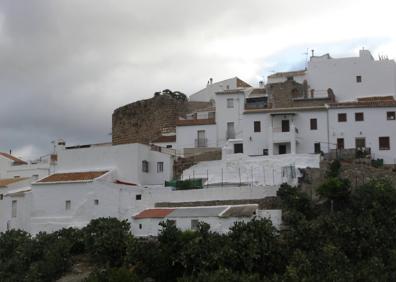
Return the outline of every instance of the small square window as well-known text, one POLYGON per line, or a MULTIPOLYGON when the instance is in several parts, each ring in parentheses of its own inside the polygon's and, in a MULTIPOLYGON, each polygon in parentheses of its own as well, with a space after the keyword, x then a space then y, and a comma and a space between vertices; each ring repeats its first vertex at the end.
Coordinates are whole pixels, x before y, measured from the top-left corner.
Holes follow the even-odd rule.
POLYGON ((70 200, 66 200, 65 203, 65 210, 70 210, 71 208, 71 201, 70 200))
POLYGON ((263 155, 266 156, 270 153, 269 152, 268 149, 263 149, 263 155))
POLYGON ((387 120, 396 120, 396 112, 387 112, 387 120))
POLYGON ((316 118, 312 118, 311 120, 310 118, 310 129, 313 130, 317 130, 317 120, 316 118))
POLYGON ((346 122, 347 120, 347 114, 345 113, 339 113, 338 116, 338 122, 346 122))
POLYGON ((172 148, 172 145, 166 145, 166 148, 172 148))
POLYGON ((388 137, 379 137, 379 150, 390 150, 390 138, 388 137))
POLYGON ((136 200, 141 200, 142 199, 142 195, 141 194, 137 194, 135 197, 136 200))
POLYGON ((157 162, 157 173, 159 173, 163 172, 164 168, 164 163, 162 162, 157 162))
POLYGON ((234 108, 234 105, 233 100, 234 102, 233 98, 228 98, 227 101, 227 108, 234 108))
POLYGON ((100 200, 96 199, 95 198, 94 203, 97 207, 99 205, 99 201, 100 200))
POLYGON ((364 121, 364 113, 362 112, 359 112, 355 113, 355 121, 364 121))
POLYGON ((254 121, 254 132, 261 132, 261 122, 259 121, 254 121))
POLYGON ((357 77, 356 75, 356 81, 357 83, 361 83, 362 81, 362 76, 358 75, 357 77))

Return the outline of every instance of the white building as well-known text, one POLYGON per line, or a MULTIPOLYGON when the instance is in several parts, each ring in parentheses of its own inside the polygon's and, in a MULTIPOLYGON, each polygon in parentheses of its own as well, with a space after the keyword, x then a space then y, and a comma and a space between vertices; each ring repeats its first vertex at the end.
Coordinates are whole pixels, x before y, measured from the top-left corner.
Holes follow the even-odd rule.
POLYGON ((237 77, 233 77, 235 78, 232 78, 217 82, 213 83, 213 79, 211 77, 209 80, 206 87, 203 89, 189 96, 189 100, 192 101, 200 101, 207 102, 214 101, 215 99, 215 93, 220 92, 227 90, 231 90, 240 88, 244 88, 251 87, 249 84, 243 81, 237 77))

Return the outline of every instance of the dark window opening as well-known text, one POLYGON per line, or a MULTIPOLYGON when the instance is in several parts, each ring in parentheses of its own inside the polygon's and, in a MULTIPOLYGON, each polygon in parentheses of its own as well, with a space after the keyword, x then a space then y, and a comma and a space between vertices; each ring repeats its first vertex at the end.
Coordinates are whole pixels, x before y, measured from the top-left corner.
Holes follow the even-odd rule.
POLYGON ((243 144, 241 143, 237 143, 239 144, 234 144, 234 152, 235 154, 239 153, 243 153, 243 144))
POLYGON ((320 154, 321 152, 321 146, 319 142, 318 143, 314 143, 314 153, 316 154, 320 154))
POLYGON ((390 150, 390 138, 388 137, 379 137, 379 150, 390 150))
POLYGON ((148 161, 144 160, 142 162, 142 171, 146 173, 150 172, 149 171, 149 165, 148 161))
POLYGON ((359 76, 356 76, 356 81, 357 83, 361 83, 362 82, 362 78, 359 74, 359 76))
POLYGON ((396 118, 396 112, 387 112, 387 120, 395 120, 396 118))
POLYGON ((282 154, 286 154, 287 152, 287 148, 285 144, 280 144, 278 149, 279 151, 280 156, 282 154))
POLYGON ((282 132, 289 132, 290 130, 290 121, 288 120, 282 120, 282 132))
POLYGON ((359 113, 355 113, 355 121, 364 121, 364 113, 362 112, 357 112, 359 113))
POLYGON ((365 148, 366 146, 365 138, 361 137, 359 137, 355 139, 355 148, 358 149, 365 148))
POLYGON ((344 138, 337 138, 337 149, 344 149, 344 138))
POLYGON ((259 121, 254 121, 254 132, 261 132, 261 122, 259 121))
POLYGON ((313 130, 317 130, 317 119, 315 118, 311 119, 310 120, 310 129, 313 130))
POLYGON ((338 116, 338 122, 346 122, 347 120, 347 114, 345 113, 339 113, 338 116))
POLYGON ((268 149, 263 149, 263 155, 266 156, 270 153, 269 152, 268 149))
POLYGON ((136 200, 141 200, 142 199, 142 195, 141 194, 137 194, 135 197, 136 200))

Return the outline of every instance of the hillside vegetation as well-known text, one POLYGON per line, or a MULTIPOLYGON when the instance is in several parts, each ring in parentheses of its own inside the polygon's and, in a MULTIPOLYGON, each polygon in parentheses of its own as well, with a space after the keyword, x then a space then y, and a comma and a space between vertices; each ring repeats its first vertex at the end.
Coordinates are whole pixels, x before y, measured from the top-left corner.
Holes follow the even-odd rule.
POLYGON ((371 181, 352 190, 349 181, 341 178, 339 174, 342 169, 337 162, 329 166, 326 182, 318 184, 317 191, 321 198, 319 202, 312 202, 308 196, 297 189, 283 184, 277 193, 282 203, 284 225, 280 231, 274 228, 269 220, 254 220, 248 223, 236 223, 228 234, 222 235, 211 232, 207 224, 201 223, 197 231, 181 231, 169 222, 164 222, 158 238, 139 239, 130 234, 128 222, 110 218, 97 219, 81 230, 73 229, 65 229, 51 234, 41 233, 34 237, 24 232, 13 230, 0 234, 0 273, 1 281, 54 281, 68 271, 77 258, 84 256, 96 268, 85 281, 175 281, 184 282, 203 281, 389 281, 396 281, 396 191, 388 181, 384 180, 371 181))

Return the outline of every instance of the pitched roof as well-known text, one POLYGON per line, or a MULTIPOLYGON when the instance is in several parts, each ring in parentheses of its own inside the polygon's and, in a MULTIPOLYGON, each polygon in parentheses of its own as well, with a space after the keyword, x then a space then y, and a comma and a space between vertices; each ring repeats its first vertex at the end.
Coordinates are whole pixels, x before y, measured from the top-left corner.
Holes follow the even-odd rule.
POLYGON ((187 119, 185 120, 177 120, 176 122, 176 126, 185 126, 202 125, 209 125, 216 124, 215 119, 187 119))
POLYGON ((169 136, 161 136, 156 139, 151 142, 153 143, 167 143, 176 142, 176 135, 173 135, 169 136))
POLYGON ((231 206, 220 216, 223 217, 250 217, 254 215, 255 215, 257 208, 258 210, 258 206, 257 204, 255 205, 247 205, 235 206, 231 206))
POLYGON ((97 178, 107 173, 109 171, 90 171, 88 172, 78 172, 60 173, 56 173, 49 176, 36 182, 35 184, 50 183, 55 183, 76 182, 87 182, 92 181, 97 178))
POLYGON ((6 187, 11 184, 13 184, 27 179, 29 178, 11 178, 7 179, 0 179, 0 187, 6 187))
POLYGON ((180 218, 201 217, 216 217, 220 215, 227 207, 225 206, 215 206, 213 207, 199 207, 181 208, 177 208, 168 215, 166 216, 169 218, 180 218))
POLYGON ((296 70, 298 71, 281 72, 279 72, 269 75, 268 78, 275 78, 291 76, 295 76, 304 75, 306 72, 306 70, 296 70))
POLYGON ((24 161, 11 155, 6 153, 0 152, 0 156, 4 157, 10 160, 14 161, 15 164, 20 164, 18 165, 26 164, 28 163, 24 161))
POLYGON ((153 209, 148 209, 144 210, 133 217, 135 219, 155 218, 163 218, 175 210, 174 208, 151 208, 153 209))

